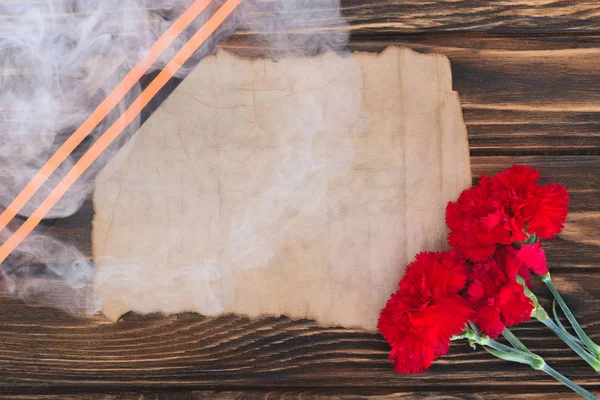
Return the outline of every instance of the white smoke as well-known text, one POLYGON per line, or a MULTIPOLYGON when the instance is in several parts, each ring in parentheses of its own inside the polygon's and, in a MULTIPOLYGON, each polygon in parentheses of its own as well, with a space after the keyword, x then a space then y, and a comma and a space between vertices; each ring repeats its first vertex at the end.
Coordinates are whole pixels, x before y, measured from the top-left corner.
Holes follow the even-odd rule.
MULTIPOLYGON (((91 113, 132 67, 145 56, 153 43, 193 1, 189 0, 42 0, 20 4, 9 2, 0 3, 0 205, 6 207, 63 142, 91 113)), ((348 37, 346 24, 340 14, 338 0, 245 0, 236 11, 178 73, 177 78, 184 78, 197 63, 236 30, 240 39, 248 36, 259 37, 268 48, 267 54, 275 58, 291 55, 304 55, 343 49, 348 37)), ((9 293, 33 302, 62 307, 74 312, 94 310, 89 293, 93 276, 93 265, 75 247, 38 233, 28 238, 0 268, 0 275, 9 293)), ((116 151, 135 133, 140 123, 139 117, 66 194, 47 217, 58 218, 70 216, 78 210, 90 193, 94 178, 116 151)), ((130 91, 121 103, 58 169, 21 212, 22 217, 30 215, 87 149, 115 120, 142 90, 139 85, 130 91)), ((215 0, 201 16, 181 35, 152 68, 158 71, 213 13, 224 1, 215 0)), ((14 222, 0 234, 0 242, 4 241, 19 224, 14 222)))

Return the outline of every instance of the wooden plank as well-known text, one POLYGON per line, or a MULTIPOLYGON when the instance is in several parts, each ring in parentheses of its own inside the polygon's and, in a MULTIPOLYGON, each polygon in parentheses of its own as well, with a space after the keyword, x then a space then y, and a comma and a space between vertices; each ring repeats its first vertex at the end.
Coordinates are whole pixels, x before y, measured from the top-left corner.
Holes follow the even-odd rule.
MULTIPOLYGON (((447 55, 452 62, 455 88, 461 96, 465 117, 471 137, 472 155, 600 154, 600 80, 595 78, 600 67, 600 36, 596 34, 577 35, 561 33, 561 21, 585 22, 587 13, 594 24, 600 24, 600 18, 596 18, 600 5, 596 2, 572 2, 541 0, 529 0, 510 2, 482 1, 415 1, 375 1, 361 2, 354 0, 344 3, 345 16, 354 24, 349 48, 370 51, 379 51, 388 45, 406 46, 424 52, 435 52, 447 55), (483 26, 476 32, 463 33, 457 26, 483 26), (402 30, 402 23, 389 23, 405 19, 410 23, 410 29, 402 30), (545 34, 544 23, 550 21, 551 34, 545 34), (501 36, 495 29, 504 26, 509 30, 501 36), (524 25, 528 34, 513 35, 524 25), (493 26, 487 29, 484 21, 489 18, 493 26), (535 35, 536 28, 544 31, 542 35, 535 35), (446 34, 457 29, 462 33, 446 34)), ((243 32, 239 32, 221 46, 242 55, 263 56, 273 51, 269 44, 243 32)), ((579 32, 579 29, 567 24, 567 31, 579 32)))
POLYGON ((600 26, 600 4, 594 0, 570 1, 538 0, 517 0, 505 1, 483 0, 442 0, 438 1, 420 0, 409 1, 403 0, 342 0, 342 13, 351 23, 353 32, 365 35, 393 35, 399 32, 479 31, 492 32, 535 33, 580 32, 595 32, 600 26))
MULTIPOLYGON (((506 392, 506 381, 529 388, 533 381, 540 391, 562 391, 562 387, 550 378, 524 366, 496 360, 482 350, 473 351, 466 343, 453 344, 450 354, 435 364, 429 373, 417 376, 404 377, 394 373, 387 359, 388 347, 379 335, 350 329, 319 327, 307 320, 293 321, 285 317, 253 320, 232 316, 207 318, 191 313, 165 317, 159 315, 141 316, 128 314, 119 323, 111 324, 101 318, 78 319, 57 310, 29 308, 15 299, 0 298, 0 338, 0 392, 7 394, 51 392, 74 390, 89 392, 102 391, 168 390, 174 386, 181 390, 227 388, 243 390, 334 387, 341 388, 377 388, 409 393, 424 389, 458 393, 484 390, 506 392)), ((513 330, 532 351, 538 352, 553 366, 592 390, 600 391, 600 382, 593 371, 539 323, 531 322, 513 330)), ((600 300, 597 281, 582 273, 555 274, 556 282, 585 328, 595 340, 600 340, 600 300)), ((548 293, 539 286, 535 289, 542 299, 548 299, 548 293)))
MULTIPOLYGON (((600 28, 600 5, 594 0, 561 1, 551 0, 433 0, 341 0, 341 12, 351 25, 352 34, 365 35, 392 35, 400 33, 429 32, 494 32, 551 34, 561 32, 572 32, 577 33, 598 32, 600 28)), ((151 19, 157 20, 164 16, 172 18, 172 7, 162 7, 153 5, 147 8, 151 19)), ((248 11, 247 18, 250 23, 265 16, 260 8, 248 11)), ((303 19, 302 9, 289 11, 295 19, 303 19)), ((309 2, 314 7, 331 7, 331 2, 309 2)), ((336 20, 322 20, 323 25, 334 27, 340 23, 336 20)), ((21 5, 38 3, 38 0, 18 0, 21 5)), ((18 19, 19 15, 4 15, 0 14, 0 18, 18 19)), ((114 10, 106 9, 100 12, 108 14, 115 14, 114 10)), ((132 29, 128 34, 135 34, 132 29)), ((302 34, 302 29, 295 32, 302 34)), ((268 0, 271 2, 284 0, 268 0)))
MULTIPOLYGON (((600 83, 596 71, 600 70, 600 36, 596 33, 573 35, 600 23, 600 3, 593 1, 572 2, 541 0, 522 0, 511 2, 483 1, 418 1, 392 0, 384 2, 372 0, 365 2, 351 0, 343 3, 345 16, 351 21, 353 29, 349 49, 380 52, 387 45, 406 46, 422 52, 434 52, 447 55, 452 63, 455 89, 460 93, 473 156, 516 155, 600 155, 600 83), (514 36, 521 31, 528 33, 514 36), (588 24, 583 27, 575 24, 588 24)), ((240 31, 220 47, 245 56, 264 56, 274 52, 269 44, 250 34, 240 31)))
MULTIPOLYGON (((206 400, 210 399, 227 400, 243 399, 248 400, 261 400, 292 399, 301 398, 307 400, 324 400, 329 399, 350 400, 367 399, 392 400, 506 400, 508 392, 503 393, 479 391, 475 393, 464 392, 459 394, 448 392, 421 391, 415 392, 395 392, 394 390, 374 388, 355 388, 347 390, 339 389, 314 389, 267 390, 225 391, 206 391, 132 392, 76 393, 14 395, 6 396, 0 395, 0 400, 120 400, 127 399, 150 400, 206 400)), ((532 386, 530 387, 519 387, 517 391, 510 391, 510 399, 539 400, 580 400, 580 396, 566 392, 540 392, 538 387, 532 386)))
MULTIPOLYGON (((389 45, 405 46, 421 52, 434 52, 448 56, 452 64, 454 90, 459 92, 473 156, 520 155, 600 155, 600 81, 596 75, 600 68, 600 36, 528 36, 516 37, 475 34, 467 35, 414 34, 401 36, 373 38, 353 35, 349 48, 353 50, 377 52, 389 45)), ((273 49, 253 36, 235 36, 219 47, 247 57, 262 57, 272 53, 273 49)))
MULTIPOLYGON (((469 134, 472 156, 514 155, 599 155, 600 149, 600 80, 596 79, 596 71, 600 70, 600 37, 553 36, 549 37, 529 36, 510 37, 485 34, 461 35, 422 34, 391 37, 371 38, 353 36, 349 46, 351 50, 378 52, 391 45, 408 47, 420 52, 432 52, 446 55, 452 63, 453 85, 460 95, 465 120, 469 134)), ((257 44, 257 38, 232 37, 220 47, 247 57, 265 56, 273 49, 257 44)))

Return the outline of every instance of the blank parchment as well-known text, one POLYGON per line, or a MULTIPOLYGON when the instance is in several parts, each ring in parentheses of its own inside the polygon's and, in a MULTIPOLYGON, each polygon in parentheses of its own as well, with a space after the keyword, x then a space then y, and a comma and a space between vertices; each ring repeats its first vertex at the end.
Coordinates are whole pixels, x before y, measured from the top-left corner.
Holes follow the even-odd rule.
POLYGON ((418 54, 407 49, 388 48, 381 54, 326 54, 309 58, 285 58, 277 62, 261 59, 242 59, 225 52, 205 58, 160 107, 98 177, 94 194, 93 254, 97 269, 97 299, 104 314, 114 320, 127 311, 172 313, 190 311, 211 315, 234 313, 252 317, 285 315, 295 318, 314 318, 319 324, 375 329, 378 313, 397 284, 405 266, 418 251, 444 249, 446 234, 444 219, 445 205, 471 184, 468 142, 457 93, 453 92, 449 60, 442 56, 418 54))

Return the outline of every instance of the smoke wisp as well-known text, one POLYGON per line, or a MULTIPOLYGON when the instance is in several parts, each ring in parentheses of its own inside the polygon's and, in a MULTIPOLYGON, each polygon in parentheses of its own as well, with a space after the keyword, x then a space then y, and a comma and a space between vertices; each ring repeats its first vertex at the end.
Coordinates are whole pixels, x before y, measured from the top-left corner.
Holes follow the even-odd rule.
MULTIPOLYGON (((152 44, 193 1, 189 0, 49 0, 19 4, 0 3, 0 206, 6 207, 63 142, 91 113, 135 63, 144 58, 152 44)), ((239 34, 259 37, 270 49, 268 53, 277 58, 293 55, 310 55, 329 50, 342 50, 348 38, 346 24, 340 13, 339 0, 245 0, 239 8, 179 71, 176 77, 184 78, 199 61, 238 29, 239 34)), ((0 276, 7 292, 32 303, 60 307, 74 313, 94 311, 93 296, 94 265, 74 246, 38 232, 24 241, 11 258, 0 267, 0 276)), ((93 182, 98 173, 140 126, 139 117, 71 188, 47 217, 62 218, 70 216, 80 209, 93 188, 93 182)), ((91 144, 111 125, 142 90, 138 84, 51 177, 20 213, 26 217, 33 212, 91 144)), ((149 72, 161 69, 220 5, 223 1, 215 1, 171 46, 149 72)), ((5 241, 19 224, 15 222, 0 233, 0 242, 5 241)))

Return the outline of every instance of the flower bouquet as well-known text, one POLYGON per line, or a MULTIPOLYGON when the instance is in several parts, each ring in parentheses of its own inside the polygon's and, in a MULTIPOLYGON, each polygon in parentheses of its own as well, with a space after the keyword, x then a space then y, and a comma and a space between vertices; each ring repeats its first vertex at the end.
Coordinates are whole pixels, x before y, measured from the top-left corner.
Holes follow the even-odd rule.
POLYGON ((425 372, 434 360, 446 354, 452 340, 467 339, 474 349, 478 344, 497 358, 525 364, 550 375, 587 399, 597 398, 552 368, 538 355, 531 352, 508 328, 536 318, 558 336, 596 371, 600 373, 600 348, 583 330, 563 300, 552 281, 541 240, 550 240, 562 231, 568 211, 569 198, 565 187, 557 184, 538 185, 539 173, 533 168, 516 165, 493 177, 483 176, 475 186, 462 192, 457 201, 449 203, 446 210, 446 222, 450 230, 448 241, 453 250, 435 253, 425 252, 416 255, 415 261, 408 265, 399 285, 399 290, 392 295, 380 315, 377 328, 391 347, 390 358, 398 372, 404 374, 415 374, 425 372), (539 303, 532 290, 531 278, 536 275, 550 290, 554 298, 551 317, 539 303), (557 315, 556 304, 560 307, 576 334, 571 334, 561 323, 557 315), (501 334, 510 345, 495 341, 501 334))

